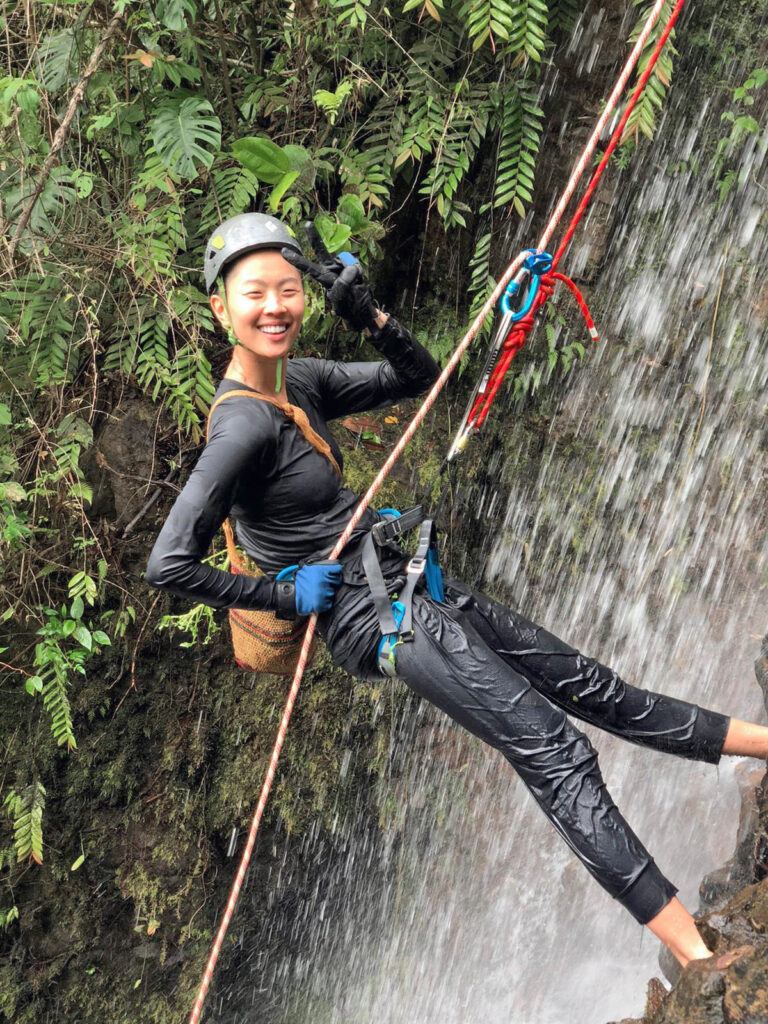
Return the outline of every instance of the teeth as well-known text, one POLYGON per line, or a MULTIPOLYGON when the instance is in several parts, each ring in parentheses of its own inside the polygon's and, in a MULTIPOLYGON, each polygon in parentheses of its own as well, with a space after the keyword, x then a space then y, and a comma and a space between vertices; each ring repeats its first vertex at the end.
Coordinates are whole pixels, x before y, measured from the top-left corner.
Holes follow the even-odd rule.
POLYGON ((285 332, 287 329, 286 325, 266 325, 261 328, 262 332, 273 334, 279 334, 285 332))

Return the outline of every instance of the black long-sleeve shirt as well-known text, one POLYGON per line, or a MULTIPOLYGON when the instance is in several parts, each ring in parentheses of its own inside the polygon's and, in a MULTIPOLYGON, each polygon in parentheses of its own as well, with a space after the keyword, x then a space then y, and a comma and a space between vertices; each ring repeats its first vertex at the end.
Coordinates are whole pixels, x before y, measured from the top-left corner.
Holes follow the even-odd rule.
MULTIPOLYGON (((201 563, 217 530, 228 515, 234 524, 236 536, 243 549, 264 572, 272 574, 315 553, 329 551, 348 522, 359 499, 342 484, 330 461, 309 444, 295 425, 275 405, 239 395, 220 404, 212 414, 207 444, 157 538, 147 566, 146 581, 180 596, 218 608, 252 608, 276 610, 275 585, 270 577, 252 577, 222 571, 201 563)), ((327 427, 327 421, 361 411, 375 409, 425 393, 440 371, 430 354, 391 316, 383 327, 373 333, 370 340, 386 358, 381 362, 346 363, 312 358, 289 360, 285 368, 288 401, 304 410, 313 429, 328 442, 339 465, 343 464, 342 454, 327 427)), ((251 390, 239 382, 224 377, 217 390, 216 398, 232 390, 251 390)), ((352 539, 371 528, 376 515, 367 509, 352 539)))

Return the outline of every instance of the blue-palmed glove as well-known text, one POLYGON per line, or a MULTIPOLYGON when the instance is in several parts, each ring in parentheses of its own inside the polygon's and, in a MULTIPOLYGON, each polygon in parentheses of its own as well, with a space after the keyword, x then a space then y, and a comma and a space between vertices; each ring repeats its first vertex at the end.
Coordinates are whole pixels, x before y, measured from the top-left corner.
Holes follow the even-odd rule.
POLYGON ((302 566, 296 570, 293 581, 282 580, 277 583, 278 618, 290 618, 294 615, 306 616, 327 611, 332 607, 336 590, 342 581, 343 566, 340 562, 333 560, 326 560, 302 566))

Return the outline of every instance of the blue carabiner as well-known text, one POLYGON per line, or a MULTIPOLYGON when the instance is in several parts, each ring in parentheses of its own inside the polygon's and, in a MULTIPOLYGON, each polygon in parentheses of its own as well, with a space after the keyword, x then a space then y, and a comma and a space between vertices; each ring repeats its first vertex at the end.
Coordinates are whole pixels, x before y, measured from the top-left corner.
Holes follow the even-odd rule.
POLYGON ((504 314, 510 316, 513 323, 522 319, 530 312, 539 289, 541 276, 549 271, 552 266, 553 258, 548 252, 539 252, 535 250, 524 250, 529 253, 523 264, 523 268, 527 273, 527 288, 522 305, 518 310, 512 310, 510 303, 512 299, 517 293, 522 283, 512 281, 507 287, 501 301, 501 309, 504 314))
POLYGON ((295 564, 287 567, 280 571, 275 578, 277 581, 293 581, 296 572, 299 568, 299 564, 295 564))

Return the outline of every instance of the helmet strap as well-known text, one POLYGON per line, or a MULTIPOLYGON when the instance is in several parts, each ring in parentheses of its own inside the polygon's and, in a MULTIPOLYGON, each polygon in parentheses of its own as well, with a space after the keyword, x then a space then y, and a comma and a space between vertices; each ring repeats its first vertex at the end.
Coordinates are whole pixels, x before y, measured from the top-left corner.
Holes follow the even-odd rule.
POLYGON ((230 322, 230 325, 227 329, 227 336, 232 347, 241 344, 237 338, 231 325, 231 316, 228 305, 226 294, 226 289, 223 274, 218 279, 219 294, 221 298, 227 318, 230 322))

